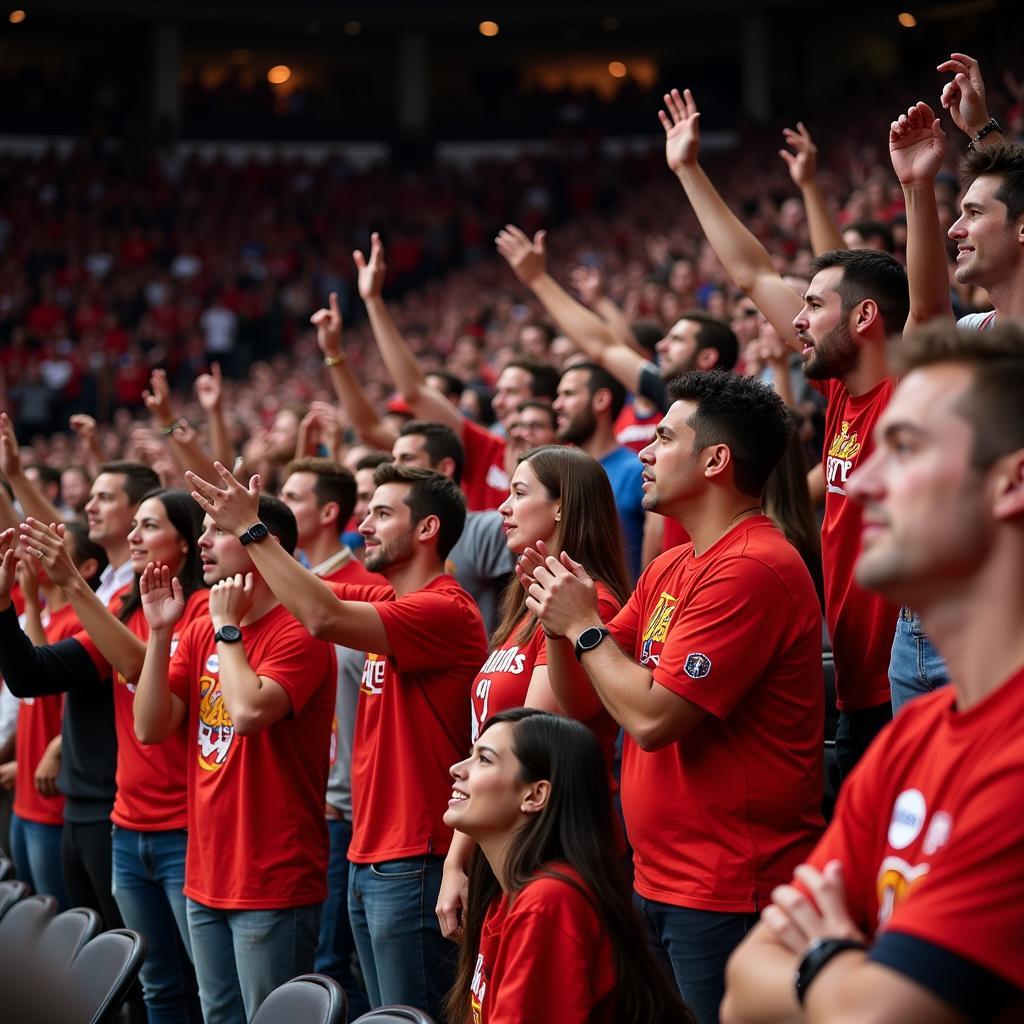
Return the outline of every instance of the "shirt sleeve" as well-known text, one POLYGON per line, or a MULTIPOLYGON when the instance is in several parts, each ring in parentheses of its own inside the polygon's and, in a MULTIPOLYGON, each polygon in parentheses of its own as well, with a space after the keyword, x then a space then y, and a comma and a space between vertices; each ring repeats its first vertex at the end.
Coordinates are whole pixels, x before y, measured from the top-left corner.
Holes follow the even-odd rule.
MULTIPOLYGON (((420 590, 395 601, 374 604, 380 617, 399 672, 415 672, 453 665, 453 652, 465 651, 467 627, 467 609, 463 604, 471 602, 468 596, 461 600, 450 592, 420 590)), ((482 623, 478 629, 483 640, 482 623)))
POLYGON ((169 688, 172 694, 184 703, 185 707, 189 706, 193 686, 192 669, 195 649, 200 640, 197 628, 200 620, 195 620, 184 628, 178 636, 178 643, 169 661, 168 676, 169 688))
POLYGON ((286 692, 291 702, 293 714, 298 715, 319 689, 328 673, 336 679, 336 666, 333 645, 325 641, 314 639, 297 620, 285 624, 275 636, 273 643, 268 645, 265 653, 256 663, 250 662, 250 666, 258 676, 273 680, 286 692))
POLYGON ((652 674, 655 682, 723 720, 772 662, 778 650, 783 630, 797 613, 782 582, 771 569, 755 559, 738 557, 722 565, 713 578, 697 589, 685 605, 676 609, 660 659, 652 674))
POLYGON ((656 364, 647 361, 641 369, 638 384, 638 394, 658 407, 664 413, 670 404, 665 383, 656 364))
POLYGON ((614 639, 629 656, 635 659, 637 650, 637 639, 642 629, 641 620, 645 598, 642 586, 647 576, 642 576, 635 589, 626 604, 609 620, 604 620, 614 639))

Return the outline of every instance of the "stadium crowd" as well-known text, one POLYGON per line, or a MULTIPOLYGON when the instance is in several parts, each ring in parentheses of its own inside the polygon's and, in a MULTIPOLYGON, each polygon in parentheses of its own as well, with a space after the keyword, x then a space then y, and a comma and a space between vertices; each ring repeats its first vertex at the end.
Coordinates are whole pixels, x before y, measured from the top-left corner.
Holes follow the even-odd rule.
POLYGON ((802 122, 742 162, 702 156, 700 109, 689 89, 664 95, 664 152, 605 166, 580 157, 412 176, 288 162, 216 168, 158 158, 118 178, 92 157, 5 162, 0 274, 0 784, 13 792, 10 846, 18 875, 65 906, 84 905, 145 935, 149 951, 126 1011, 131 1021, 247 1022, 277 985, 315 968, 343 984, 352 1017, 372 1006, 407 1003, 449 1023, 1013 1020, 1024 1010, 1023 823, 1016 809, 1024 775, 1021 525, 1024 508, 1024 114, 1014 78, 991 104, 976 60, 956 52, 939 65, 933 101, 892 110, 886 166, 860 145, 818 146, 802 122), (834 668, 835 707, 823 681, 823 645, 834 668), (349 259, 338 239, 369 238, 349 259), (371 230, 387 211, 388 239, 371 230))

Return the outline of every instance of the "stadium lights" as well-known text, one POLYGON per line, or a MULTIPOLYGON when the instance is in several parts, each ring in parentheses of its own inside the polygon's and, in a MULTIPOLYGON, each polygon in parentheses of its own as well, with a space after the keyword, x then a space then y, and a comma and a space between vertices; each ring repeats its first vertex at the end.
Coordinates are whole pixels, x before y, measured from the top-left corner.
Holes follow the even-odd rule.
POLYGON ((612 77, 620 79, 626 77, 628 70, 626 64, 621 61, 613 61, 608 64, 608 72, 612 77))
POLYGON ((274 85, 280 85, 285 83, 292 77, 292 70, 286 65, 276 65, 267 71, 267 81, 274 85))
POLYGON ((9 17, 9 22, 12 24, 18 24, 24 22, 27 16, 25 11, 21 9, 15 9, 10 12, 9 17))
POLYGON ((498 23, 490 20, 486 20, 479 23, 478 28, 480 34, 486 37, 493 37, 498 35, 500 30, 498 23))
POLYGON ((903 12, 898 15, 898 21, 901 26, 905 28, 912 28, 917 26, 917 20, 913 14, 908 12, 903 12))

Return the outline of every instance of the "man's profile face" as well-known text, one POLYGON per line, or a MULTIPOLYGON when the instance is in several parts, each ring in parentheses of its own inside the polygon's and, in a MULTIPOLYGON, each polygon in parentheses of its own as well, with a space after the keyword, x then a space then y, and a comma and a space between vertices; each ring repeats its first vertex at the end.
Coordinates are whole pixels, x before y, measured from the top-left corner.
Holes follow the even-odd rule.
MULTIPOLYGON (((210 515, 205 515, 203 522, 203 531, 198 541, 204 583, 209 586, 240 573, 244 574, 254 570, 253 564, 245 548, 235 535, 219 528, 210 515)), ((261 543, 268 543, 273 540, 269 537, 261 543)))
POLYGON ((364 564, 369 571, 378 572, 387 576, 389 572, 408 563, 412 557, 415 547, 413 536, 416 524, 412 522, 410 509, 406 501, 411 485, 399 483, 383 484, 375 490, 366 516, 360 524, 359 531, 364 539, 366 554, 364 564))
POLYGON ((986 175, 975 179, 961 201, 961 214, 949 230, 948 235, 958 246, 955 277, 958 283, 987 287, 1013 276, 1024 261, 1024 246, 1021 239, 1023 217, 1014 222, 1007 222, 1007 206, 994 195, 1002 184, 1002 178, 986 175))
POLYGON ((593 406, 593 396, 590 389, 590 373, 587 369, 571 370, 565 372, 559 382, 557 396, 553 406, 556 415, 557 435, 559 441, 569 444, 584 444, 594 435, 597 428, 597 421, 593 406))
POLYGON ((492 402, 493 411, 504 427, 508 418, 514 415, 518 406, 531 397, 532 374, 521 367, 506 367, 498 377, 492 402))
POLYGON ((829 267, 814 275, 804 297, 804 307, 794 321, 798 339, 802 345, 803 371, 810 380, 840 379, 855 369, 859 360, 859 348, 849 329, 848 313, 843 313, 841 295, 835 290, 843 275, 842 267, 829 267))
POLYGON ((375 470, 371 468, 356 470, 354 474, 356 483, 357 494, 353 517, 356 523, 361 523, 367 513, 371 499, 375 489, 374 478, 375 470))
POLYGON ((426 439, 423 435, 409 434, 396 439, 393 446, 392 453, 395 464, 405 467, 421 468, 428 469, 434 468, 431 464, 426 445, 426 439))
POLYGON ((321 510, 314 489, 316 481, 316 474, 309 472, 296 472, 291 474, 283 484, 279 497, 295 516, 298 530, 298 545, 302 547, 309 544, 317 538, 321 529, 321 510))
POLYGON ((655 349, 657 354, 660 373, 663 380, 671 380, 695 368, 698 351, 697 337, 701 326, 693 320, 679 319, 664 337, 656 343, 655 349))
POLYGON ((986 474, 970 465, 975 427, 956 409, 969 390, 971 369, 958 364, 941 364, 912 371, 899 385, 876 427, 876 448, 868 460, 853 473, 847 483, 847 495, 863 507, 862 549, 854 571, 860 585, 918 609, 943 593, 963 585, 964 578, 976 573, 990 546, 995 524, 988 507, 986 474))
POLYGON ((638 454, 643 467, 643 492, 642 505, 645 510, 667 515, 682 501, 701 492, 703 482, 704 450, 695 450, 696 431, 688 422, 698 409, 695 402, 680 400, 673 403, 656 428, 655 438, 638 454))
POLYGON ((100 474, 93 483, 85 509, 89 531, 89 539, 100 546, 124 542, 128 535, 136 507, 129 499, 125 486, 125 476, 121 473, 104 472, 100 474))

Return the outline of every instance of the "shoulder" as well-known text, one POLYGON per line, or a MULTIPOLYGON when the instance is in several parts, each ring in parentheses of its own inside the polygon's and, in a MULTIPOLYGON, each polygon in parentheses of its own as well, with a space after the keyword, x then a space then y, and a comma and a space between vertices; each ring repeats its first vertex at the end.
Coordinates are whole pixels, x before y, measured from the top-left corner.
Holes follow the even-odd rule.
POLYGON ((994 320, 994 311, 988 311, 986 312, 977 312, 967 314, 959 319, 956 326, 960 329, 971 330, 980 330, 987 326, 990 321, 994 320))
POLYGON ((563 864, 553 864, 545 867, 516 894, 509 911, 509 918, 528 914, 541 916, 560 923, 576 919, 597 919, 597 912, 593 898, 577 872, 563 864))

